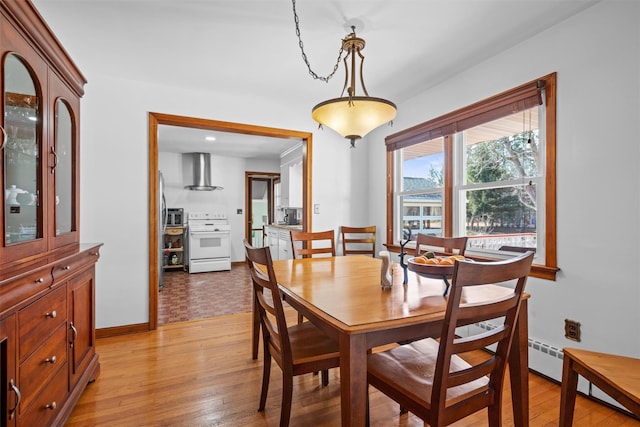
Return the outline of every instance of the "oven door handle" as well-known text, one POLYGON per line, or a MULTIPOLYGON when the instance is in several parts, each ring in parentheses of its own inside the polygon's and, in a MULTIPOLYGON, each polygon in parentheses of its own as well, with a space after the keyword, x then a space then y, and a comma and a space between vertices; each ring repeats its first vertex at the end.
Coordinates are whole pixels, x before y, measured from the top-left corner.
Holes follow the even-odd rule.
POLYGON ((191 231, 189 235, 195 238, 212 237, 223 237, 227 236, 227 238, 230 234, 230 232, 228 231, 191 231))

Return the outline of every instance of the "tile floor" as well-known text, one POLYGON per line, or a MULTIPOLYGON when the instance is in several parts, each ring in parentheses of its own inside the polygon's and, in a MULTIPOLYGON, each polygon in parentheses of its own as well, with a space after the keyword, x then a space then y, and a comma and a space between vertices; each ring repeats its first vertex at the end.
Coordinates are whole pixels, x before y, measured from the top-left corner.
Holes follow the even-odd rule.
POLYGON ((208 318, 224 315, 249 312, 251 311, 252 288, 249 270, 245 263, 232 264, 231 271, 210 272, 189 274, 181 271, 166 271, 164 275, 164 285, 159 293, 158 308, 158 321, 159 325, 183 321, 208 318))

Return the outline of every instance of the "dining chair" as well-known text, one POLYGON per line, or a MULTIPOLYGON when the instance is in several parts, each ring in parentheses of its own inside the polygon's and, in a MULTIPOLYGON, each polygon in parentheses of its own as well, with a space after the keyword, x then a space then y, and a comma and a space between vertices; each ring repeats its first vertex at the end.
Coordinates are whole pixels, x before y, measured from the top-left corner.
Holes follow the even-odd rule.
POLYGON ((420 233, 418 233, 416 239, 415 256, 418 256, 427 251, 431 251, 437 254, 453 254, 464 255, 466 249, 468 237, 438 237, 420 233), (424 245, 428 248, 423 248, 424 245))
POLYGON ((400 404, 401 412, 411 411, 432 427, 448 425, 486 407, 490 426, 499 426, 501 422, 501 405, 504 375, 522 296, 534 254, 529 252, 507 260, 492 262, 459 261, 455 264, 452 282, 439 342, 431 338, 423 339, 368 356, 368 383, 400 404), (513 286, 513 292, 508 296, 481 304, 465 305, 463 294, 473 291, 474 286, 496 283, 513 286), (456 327, 483 322, 490 329, 465 337, 456 337, 456 327), (494 353, 485 352, 481 361, 466 362, 459 354, 484 349, 495 344, 494 353))
POLYGON ((640 359, 617 355, 597 352, 581 349, 564 347, 563 352, 563 365, 559 427, 571 427, 573 423, 573 417, 577 391, 578 375, 582 376, 590 383, 594 385, 621 404, 636 416, 640 418, 640 359))
POLYGON ((280 426, 285 427, 289 425, 292 401, 293 377, 303 374, 322 371, 322 385, 328 385, 328 369, 339 366, 339 350, 338 343, 327 336, 310 322, 288 326, 286 320, 282 302, 282 295, 275 277, 269 248, 255 248, 244 238, 244 244, 253 284, 254 302, 258 309, 263 335, 263 352, 264 356, 263 373, 259 411, 265 410, 270 377, 272 358, 282 370, 282 396, 280 426))
POLYGON ((366 255, 370 255, 375 258, 376 254, 376 226, 359 227, 341 226, 340 231, 343 255, 361 254, 366 255))
MULTIPOLYGON (((335 256, 335 235, 334 230, 330 230, 319 232, 307 232, 294 230, 290 230, 290 234, 292 247, 293 258, 307 258, 315 256, 313 255, 331 256, 335 256), (322 246, 314 246, 314 242, 318 242, 322 246)), ((298 313, 298 323, 302 323, 303 319, 302 315, 298 313)))
POLYGON ((315 255, 325 255, 335 256, 335 234, 334 230, 330 230, 319 232, 307 232, 295 230, 291 230, 290 233, 292 248, 294 258, 305 258, 312 257, 315 255), (313 244, 319 242, 319 246, 313 244))

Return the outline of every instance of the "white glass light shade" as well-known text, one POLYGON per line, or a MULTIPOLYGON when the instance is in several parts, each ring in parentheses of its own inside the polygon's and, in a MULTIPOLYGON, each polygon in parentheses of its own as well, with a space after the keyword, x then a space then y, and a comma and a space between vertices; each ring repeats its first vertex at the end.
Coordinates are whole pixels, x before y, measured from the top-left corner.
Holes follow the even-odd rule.
POLYGON ((315 106, 312 111, 312 118, 317 122, 334 130, 344 137, 353 140, 361 138, 374 129, 393 120, 396 116, 397 110, 395 104, 387 100, 379 98, 355 96, 350 98, 346 97, 331 99, 323 102, 315 106))

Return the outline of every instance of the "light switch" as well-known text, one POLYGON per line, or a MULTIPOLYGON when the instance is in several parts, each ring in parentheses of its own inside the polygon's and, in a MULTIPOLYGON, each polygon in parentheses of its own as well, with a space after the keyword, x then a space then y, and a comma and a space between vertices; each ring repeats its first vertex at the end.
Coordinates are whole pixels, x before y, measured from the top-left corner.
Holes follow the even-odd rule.
POLYGON ((319 214, 319 204, 314 204, 314 214, 319 214))

